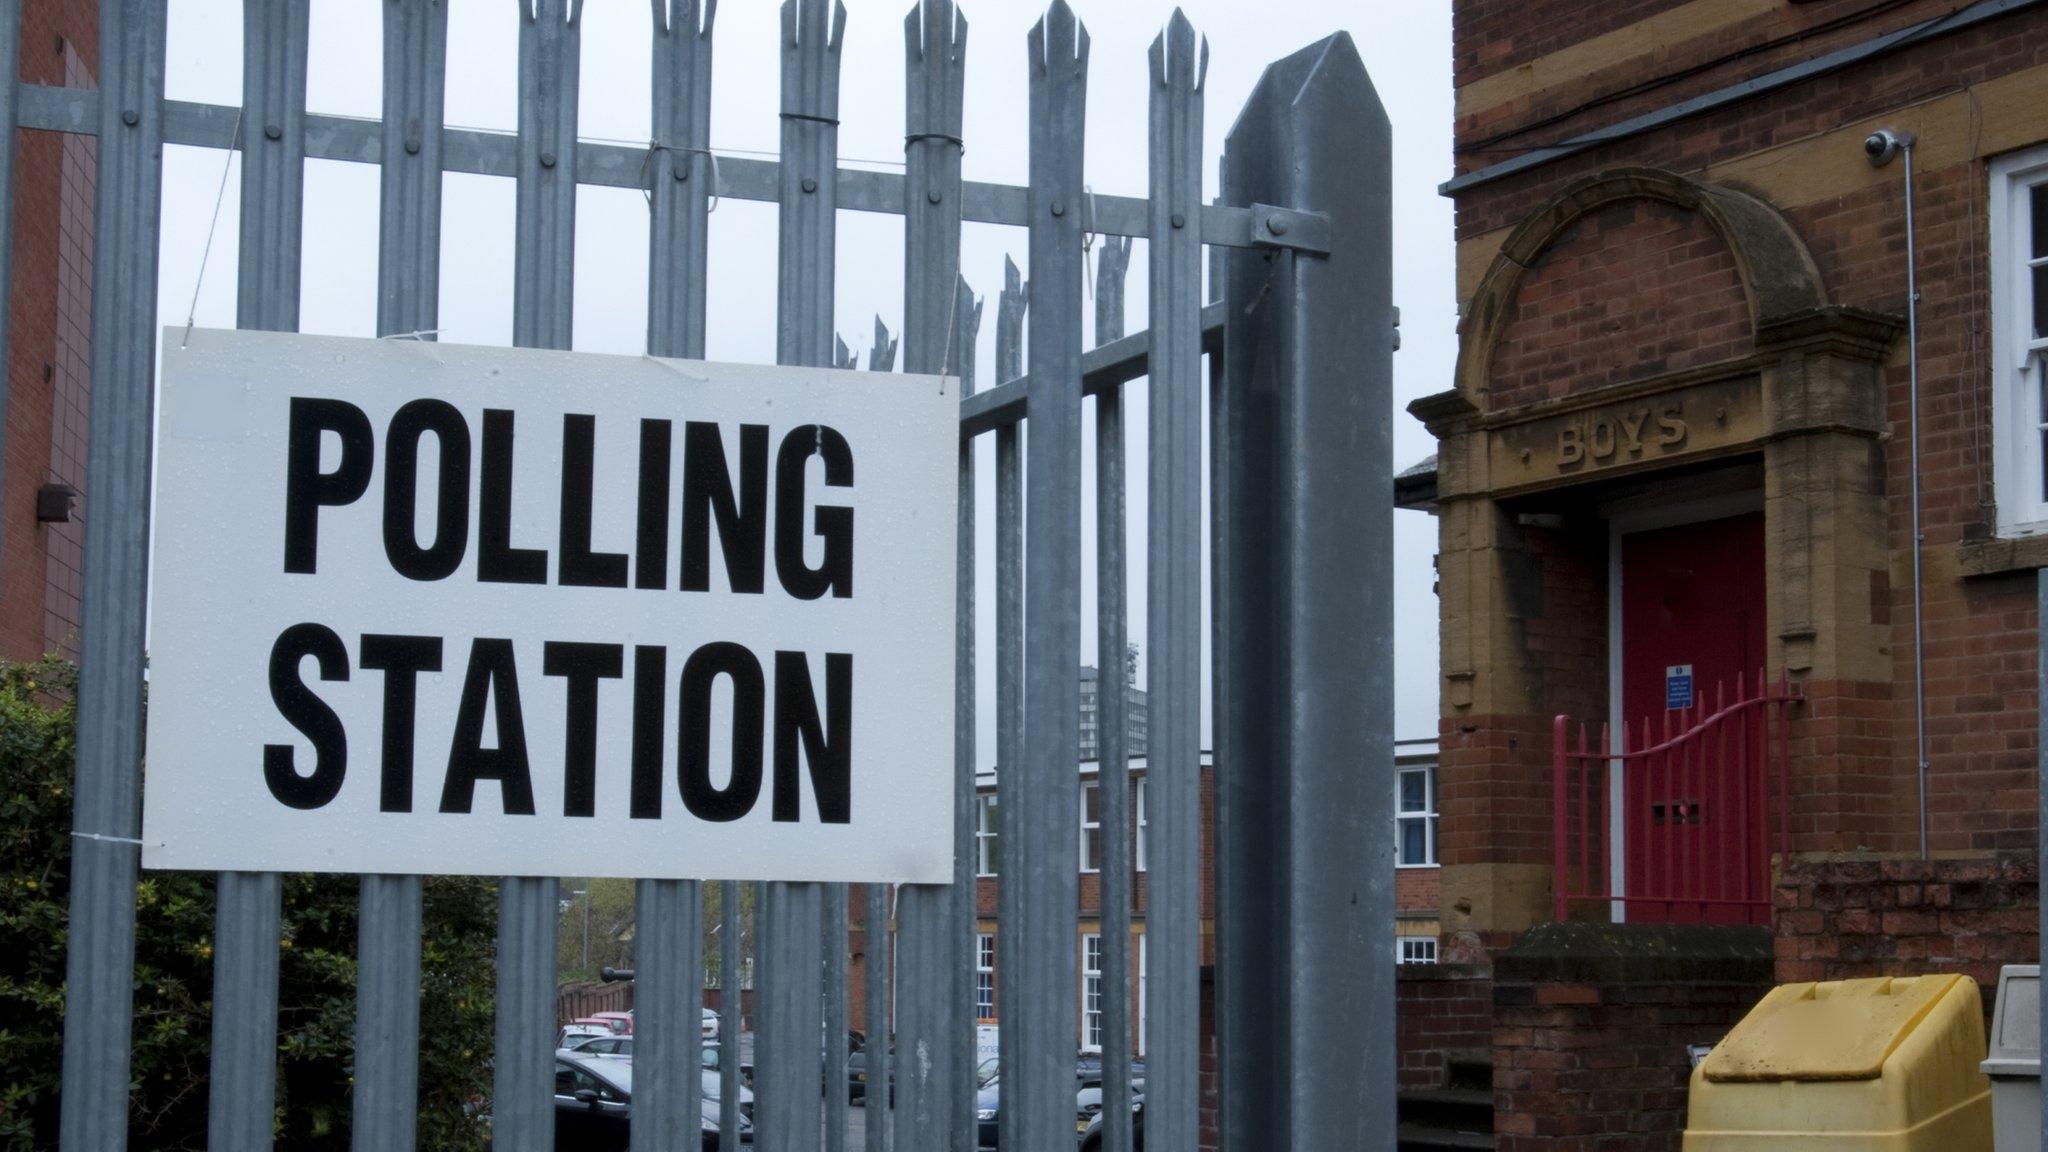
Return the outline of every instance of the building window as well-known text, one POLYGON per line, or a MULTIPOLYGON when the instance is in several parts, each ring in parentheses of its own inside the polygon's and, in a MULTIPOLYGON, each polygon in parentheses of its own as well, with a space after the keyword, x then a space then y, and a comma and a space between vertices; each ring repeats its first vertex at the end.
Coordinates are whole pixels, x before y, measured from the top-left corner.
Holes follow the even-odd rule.
POLYGON ((1147 804, 1147 780, 1141 776, 1135 783, 1136 824, 1135 849, 1136 870, 1142 872, 1147 869, 1147 833, 1148 827, 1147 804))
POLYGON ((1000 863, 1000 845, 998 823, 998 799, 994 794, 977 796, 975 830, 976 872, 977 876, 990 877, 998 875, 1000 863))
POLYGON ((1399 769, 1397 776, 1397 822, 1398 864, 1402 867, 1434 866, 1437 862, 1436 844, 1438 819, 1436 813, 1433 765, 1399 769))
POLYGON ((1102 1046, 1102 974, 1103 956, 1101 936, 1091 933, 1083 936, 1081 1048, 1086 1051, 1100 1051, 1102 1046))
POLYGON ((1990 167, 1994 401, 1997 430, 1995 465, 1996 494, 2000 532, 2019 534, 2048 532, 2048 402, 2048 292, 2048 145, 1995 159, 1990 167))
POLYGON ((1397 945, 1397 961, 1401 964, 1433 964, 1437 962, 1438 948, 1438 939, 1434 936, 1398 936, 1396 941, 1397 945))
POLYGON ((1083 782, 1081 796, 1080 871, 1085 872, 1098 872, 1103 858, 1103 848, 1101 824, 1101 790, 1096 782, 1083 782))
POLYGON ((981 1022, 991 1022, 995 1021, 995 935, 983 933, 976 936, 975 979, 975 999, 976 1019, 981 1022))

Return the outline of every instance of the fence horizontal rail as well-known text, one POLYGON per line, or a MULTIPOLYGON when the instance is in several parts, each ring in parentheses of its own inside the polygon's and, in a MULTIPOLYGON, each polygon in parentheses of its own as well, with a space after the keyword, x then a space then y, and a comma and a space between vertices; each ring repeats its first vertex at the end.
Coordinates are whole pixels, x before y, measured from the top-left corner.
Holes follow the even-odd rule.
MULTIPOLYGON (((1132 333, 1082 353, 1082 390, 1084 397, 1100 394, 1148 374, 1151 355, 1152 333, 1148 330, 1132 333)), ((1027 374, 962 399, 960 416, 962 435, 972 437, 1025 418, 1030 380, 1027 374)), ((1201 314, 1204 352, 1220 352, 1226 307, 1219 302, 1206 305, 1201 314)))
MULTIPOLYGON (((100 92, 45 85, 20 85, 18 127, 90 135, 96 133, 100 92)), ((381 153, 382 125, 378 120, 308 113, 305 117, 306 158, 378 164, 381 153)), ((517 176, 518 137, 511 133, 448 127, 442 133, 443 171, 510 178, 517 176)), ((575 171, 580 185, 643 189, 653 168, 648 162, 651 146, 578 140, 575 171)), ((165 144, 228 149, 234 140, 239 112, 235 107, 166 99, 162 105, 165 144)), ((837 171, 839 209, 901 215, 905 212, 905 177, 897 173, 844 168, 837 171)), ((1026 228, 1029 217, 1026 187, 963 180, 961 190, 961 220, 1026 228)), ((718 198, 774 203, 779 200, 779 162, 763 159, 719 155, 715 167, 718 198)), ((1083 218, 1087 232, 1144 238, 1150 235, 1147 199, 1092 193, 1084 198, 1083 218)), ((1206 204, 1200 208, 1202 241, 1211 245, 1254 248, 1268 241, 1253 208, 1206 204)))

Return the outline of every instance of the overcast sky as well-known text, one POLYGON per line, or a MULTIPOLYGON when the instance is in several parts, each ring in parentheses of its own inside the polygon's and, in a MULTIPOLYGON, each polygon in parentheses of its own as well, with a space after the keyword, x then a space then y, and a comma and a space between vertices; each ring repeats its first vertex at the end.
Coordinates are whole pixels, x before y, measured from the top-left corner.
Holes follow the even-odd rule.
MULTIPOLYGON (((1191 0, 1182 7, 1208 42, 1205 196, 1213 196, 1223 138, 1265 64, 1338 29, 1352 33, 1394 125, 1395 298, 1403 317, 1403 348, 1395 357, 1395 469, 1434 450, 1429 436, 1404 410, 1410 399, 1448 387, 1455 353, 1455 285, 1450 205, 1434 189, 1448 174, 1452 111, 1448 4, 1378 4, 1366 0, 1191 0)), ((375 166, 311 161, 306 178, 302 327, 307 332, 368 336, 374 334, 378 176, 375 166)), ((1134 0, 1072 0, 1092 39, 1085 162, 1087 183, 1097 192, 1142 196, 1146 187, 1147 48, 1173 7, 1134 0)), ((233 325, 238 168, 231 162, 203 282, 198 276, 223 172, 223 152, 167 146, 159 303, 164 324, 183 322, 197 292, 197 324, 233 325)), ((510 344, 514 185, 508 180, 450 174, 443 201, 441 339, 468 344, 510 344)), ((574 348, 634 355, 645 349, 648 212, 638 191, 584 187, 579 193, 574 348)), ((1033 0, 984 0, 961 5, 970 24, 964 130, 966 178, 1023 184, 1027 178, 1026 33, 1044 9, 1033 0)), ((903 0, 848 0, 839 133, 843 166, 901 170, 904 101, 903 0)), ((711 217, 709 359, 772 363, 776 207, 725 199, 711 217)), ((769 0, 724 0, 717 11, 712 130, 714 150, 772 152, 778 144, 779 6, 769 0)), ((585 137, 644 143, 649 134, 650 10, 648 0, 587 0, 583 14, 580 132, 585 137)), ((1396 737, 1433 737, 1436 731, 1437 605, 1432 591, 1435 521, 1419 513, 1395 512, 1396 737)), ((509 132, 515 124, 517 0, 451 0, 448 123, 509 132)), ((376 118, 380 113, 381 4, 360 0, 313 0, 308 106, 315 112, 376 118)), ((900 333, 902 309, 901 218, 843 211, 839 217, 836 326, 865 359, 875 315, 900 333)), ((241 98, 241 20, 239 0, 171 0, 167 82, 170 98, 233 105, 241 98)), ((988 300, 979 339, 981 381, 991 381, 995 304, 1004 253, 1026 267, 1023 230, 968 224, 963 241, 963 275, 988 300)), ((1131 636, 1144 640, 1144 391, 1136 385, 1126 411, 1133 447, 1130 475, 1131 636)), ((983 438, 980 752, 992 764, 992 520, 988 437, 983 438)), ((1145 326, 1144 246, 1135 246, 1127 298, 1128 328, 1145 326)), ((1083 662, 1094 662, 1092 547, 1085 559, 1083 662)))

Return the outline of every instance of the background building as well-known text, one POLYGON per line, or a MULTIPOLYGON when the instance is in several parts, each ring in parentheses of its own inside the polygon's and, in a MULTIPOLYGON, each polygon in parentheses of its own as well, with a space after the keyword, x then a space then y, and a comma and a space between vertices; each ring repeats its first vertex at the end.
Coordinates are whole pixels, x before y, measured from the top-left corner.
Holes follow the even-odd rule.
MULTIPOLYGON (((29 660, 49 651, 76 657, 83 562, 82 553, 88 397, 90 390, 90 344, 96 144, 89 136, 16 129, 14 214, 6 393, 0 405, 0 618, 0 659, 29 660)), ((23 6, 19 77, 22 83, 94 88, 98 53, 96 5, 85 0, 48 0, 23 6)))
MULTIPOLYGON (((1101 742, 1100 722, 1100 695, 1102 688, 1102 677, 1096 668, 1084 665, 1079 668, 1079 759, 1086 761, 1099 759, 1101 742)), ((1134 686, 1134 669, 1128 665, 1124 674, 1126 753, 1135 756, 1144 756, 1147 746, 1148 718, 1147 693, 1134 686)))
MULTIPOLYGON (((1410 407, 1441 441, 1436 466, 1403 475, 1402 500, 1434 511, 1440 523, 1442 946, 1493 1025, 1465 1041, 1490 1046, 1497 1130, 1517 1148, 1584 1147, 1623 1132, 1665 1148, 1683 1121, 1685 1043, 1712 1042, 1771 981, 1959 969, 1989 984, 2001 963, 2036 959, 2037 569, 2048 563, 2048 499, 2040 407, 2048 318, 2048 14, 2042 4, 1753 0, 1455 0, 1456 208, 1462 351, 1451 387, 1410 407), (1690 759, 1555 790, 1554 721, 1584 722, 1597 765, 1603 723, 1636 750, 1676 734, 1690 759), (1788 725, 1724 768, 1708 752, 1735 722, 1684 732, 1758 694, 1759 674, 1796 692, 1788 725), (1914 247, 1907 248, 1906 156, 1874 167, 1865 140, 1885 128, 1913 135, 1914 247), (1913 467, 1908 255, 1918 262, 1919 469, 1913 467), (1535 1018, 1581 1032, 1561 1059, 1515 1044, 1535 1018), (1622 1092, 1595 1068, 1661 1069, 1622 1092), (1553 987, 1565 955, 1595 956, 1569 988, 1553 987), (1926 758, 1919 751, 1915 680, 1925 674, 1926 758), (1925 661, 1915 658, 1915 592, 1925 606, 1925 661), (1915 486, 1924 536, 1915 565, 1915 486)), ((1754 704, 1743 724, 1781 710, 1754 704)))

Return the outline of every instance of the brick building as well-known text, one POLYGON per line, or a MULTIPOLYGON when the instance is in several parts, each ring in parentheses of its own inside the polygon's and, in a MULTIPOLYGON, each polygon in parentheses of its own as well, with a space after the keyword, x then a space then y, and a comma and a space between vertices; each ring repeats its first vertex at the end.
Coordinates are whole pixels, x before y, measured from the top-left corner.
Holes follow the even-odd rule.
MULTIPOLYGON (((19 129, 14 133, 15 180, 7 383, 0 442, 0 659, 28 660, 48 651, 75 657, 82 581, 83 501, 72 496, 85 490, 87 399, 89 394, 95 144, 90 137, 19 129)), ((19 74, 22 83, 96 88, 97 10, 91 0, 49 0, 23 6, 19 74)))
MULTIPOLYGON (((1412 968, 1436 963, 1439 907, 1435 848, 1437 821, 1434 805, 1436 767, 1435 740, 1400 741, 1393 774, 1397 810, 1396 959, 1412 968)), ((1076 953, 1081 962, 1083 1002, 1074 1008, 1078 1050, 1098 1050, 1105 1022, 1099 1015, 1102 845, 1098 762, 1081 762, 1081 837, 1075 853, 1079 880, 1079 926, 1076 953)), ((972 844, 963 846, 974 862, 976 879, 975 1016, 980 1024, 999 1025, 1001 1016, 997 988, 998 889, 1002 872, 1002 845, 995 775, 985 772, 978 781, 972 844)), ((1144 1051, 1144 986, 1148 957, 1144 942, 1147 886, 1146 758, 1134 755, 1129 762, 1132 787, 1130 841, 1134 855, 1130 998, 1133 1051, 1144 1051)), ((1214 764, 1207 752, 1202 757, 1200 823, 1202 964, 1214 963, 1214 764)), ((866 962, 859 888, 851 900, 855 910, 851 949, 854 987, 860 985, 866 962)), ((866 1032, 865 1005, 856 997, 850 1006, 852 1026, 866 1032)))
POLYGON ((1440 441, 1436 467, 1403 475, 1402 502, 1434 511, 1440 525, 1442 950, 1492 1002, 1495 1121, 1501 1147, 1670 1146, 1683 1122, 1684 1044, 1713 1041, 1770 981, 1959 969, 1990 985, 2000 964, 2036 960, 2036 569, 2048 564, 2042 400, 2048 305, 2048 5, 1887 0, 1455 0, 1454 34, 1457 266, 1462 322, 1455 380, 1410 407, 1440 441), (1697 753, 1660 777, 1645 759, 1591 777, 1583 802, 1554 789, 1553 722, 1561 714, 1635 750, 1674 736, 1697 753), (1915 565, 1906 178, 1910 159, 1918 288, 1918 481, 1923 539, 1915 565), (1713 714, 1758 694, 1758 673, 1787 681, 1798 702, 1741 709, 1750 720, 1784 714, 1769 743, 1713 714), (1882 128, 1913 136, 1912 153, 1873 165, 1864 141, 1882 128), (1752 741, 1734 768, 1716 766, 1711 748, 1730 731, 1752 741), (1662 1069, 1617 1091, 1615 1053, 1629 1066, 1662 1069), (1543 1050, 1564 1029, 1590 1030, 1566 1053, 1543 1050), (1924 677, 1926 760, 1921 769, 1916 681, 1924 677), (1557 922, 1560 846, 1572 902, 1557 922), (1924 658, 1915 647, 1916 570, 1924 620, 1924 658))

